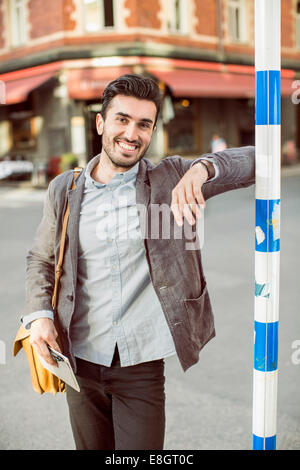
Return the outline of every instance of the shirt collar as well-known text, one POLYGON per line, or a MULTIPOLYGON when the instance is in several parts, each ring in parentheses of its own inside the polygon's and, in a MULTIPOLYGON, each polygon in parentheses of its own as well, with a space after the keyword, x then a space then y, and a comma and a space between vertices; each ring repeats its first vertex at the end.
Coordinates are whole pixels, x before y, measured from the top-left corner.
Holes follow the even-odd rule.
MULTIPOLYGON (((116 173, 108 185, 114 186, 116 182, 122 184, 126 183, 135 179, 138 173, 139 167, 139 161, 133 167, 128 170, 121 173, 116 173)), ((87 165, 85 175, 86 181, 86 185, 90 187, 103 187, 107 184, 97 182, 92 178, 91 174, 93 170, 100 161, 100 154, 91 160, 87 165)))

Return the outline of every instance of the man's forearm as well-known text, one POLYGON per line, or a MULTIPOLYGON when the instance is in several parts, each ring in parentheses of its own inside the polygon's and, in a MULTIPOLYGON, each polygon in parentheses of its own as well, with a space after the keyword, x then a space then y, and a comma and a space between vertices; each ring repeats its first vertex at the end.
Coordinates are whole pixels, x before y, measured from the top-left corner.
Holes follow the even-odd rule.
POLYGON ((204 155, 201 157, 205 159, 211 156, 217 168, 218 174, 212 181, 212 183, 206 184, 203 187, 203 193, 206 200, 211 197, 231 190, 248 187, 255 183, 255 147, 251 146, 228 149, 218 153, 204 155))
MULTIPOLYGON (((230 148, 214 154, 208 154, 207 157, 211 156, 218 169, 218 179, 217 183, 222 185, 229 184, 236 184, 240 185, 249 184, 253 184, 255 180, 255 147, 251 146, 245 146, 247 147, 234 148, 230 148)), ((201 157, 206 160, 206 154, 201 157)))

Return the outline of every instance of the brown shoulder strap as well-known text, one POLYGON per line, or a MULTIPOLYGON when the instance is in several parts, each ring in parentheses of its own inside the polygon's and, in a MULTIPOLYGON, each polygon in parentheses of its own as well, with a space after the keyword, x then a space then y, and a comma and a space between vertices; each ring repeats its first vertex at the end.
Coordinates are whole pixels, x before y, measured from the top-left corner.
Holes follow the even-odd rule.
MULTIPOLYGON (((69 216, 69 206, 68 201, 66 209, 64 216, 62 231, 61 238, 59 254, 57 265, 55 271, 55 283, 53 291, 52 300, 52 306, 54 313, 57 305, 57 300, 58 288, 62 272, 62 268, 64 253, 67 228, 69 216)), ((72 190, 76 188, 76 184, 75 183, 78 176, 83 169, 77 166, 74 170, 72 186, 71 188, 72 190)))

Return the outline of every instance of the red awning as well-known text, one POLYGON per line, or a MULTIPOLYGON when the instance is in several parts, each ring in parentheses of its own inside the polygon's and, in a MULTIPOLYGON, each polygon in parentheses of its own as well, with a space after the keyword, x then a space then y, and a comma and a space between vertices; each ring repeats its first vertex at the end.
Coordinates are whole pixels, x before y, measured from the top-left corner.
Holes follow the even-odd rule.
POLYGON ((52 63, 6 73, 0 75, 0 81, 5 84, 4 95, 5 100, 3 104, 7 104, 7 105, 19 103, 26 100, 30 92, 45 83, 54 76, 61 68, 61 62, 52 63))
MULTIPOLYGON (((237 73, 225 71, 223 72, 198 70, 176 69, 165 70, 157 68, 147 67, 148 72, 155 76, 160 80, 169 86, 174 96, 179 97, 197 97, 242 98, 255 98, 255 77, 254 73, 237 73)), ((291 95, 293 79, 286 77, 282 77, 281 82, 281 95, 291 95)))
POLYGON ((133 72, 131 67, 109 67, 103 68, 87 68, 68 70, 68 85, 69 97, 73 99, 83 100, 100 99, 103 92, 108 83, 122 75, 133 72))
POLYGON ((12 80, 5 81, 5 102, 4 104, 8 105, 22 102, 26 100, 30 92, 43 84, 53 77, 55 75, 52 73, 45 73, 40 75, 29 77, 12 80))

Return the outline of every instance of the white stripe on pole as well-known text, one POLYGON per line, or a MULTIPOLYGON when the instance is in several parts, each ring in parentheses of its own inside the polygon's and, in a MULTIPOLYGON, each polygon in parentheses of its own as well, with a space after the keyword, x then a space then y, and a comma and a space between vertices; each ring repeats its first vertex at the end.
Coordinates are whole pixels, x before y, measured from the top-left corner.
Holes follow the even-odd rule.
POLYGON ((270 437, 276 435, 276 418, 277 396, 277 375, 278 371, 267 372, 267 373, 254 370, 254 391, 253 395, 254 399, 254 405, 258 412, 254 414, 254 419, 253 426, 256 436, 261 436, 270 437), (269 398, 266 400, 261 400, 262 395, 269 398))
POLYGON ((281 125, 258 125, 256 128, 256 199, 280 199, 280 178, 277 176, 280 175, 281 153, 280 145, 281 139, 281 125), (272 180, 272 184, 270 186, 270 179, 272 180))
POLYGON ((280 0, 255 0, 255 67, 256 71, 267 70, 280 70, 281 66, 281 17, 280 0))
POLYGON ((255 117, 256 141, 256 189, 255 244, 255 279, 254 348, 253 397, 253 449, 276 449, 276 444, 277 386, 278 368, 278 331, 279 309, 279 274, 280 252, 280 182, 281 154, 280 131, 281 127, 280 116, 281 21, 281 0, 255 0, 255 66, 256 88, 256 113, 255 117))

